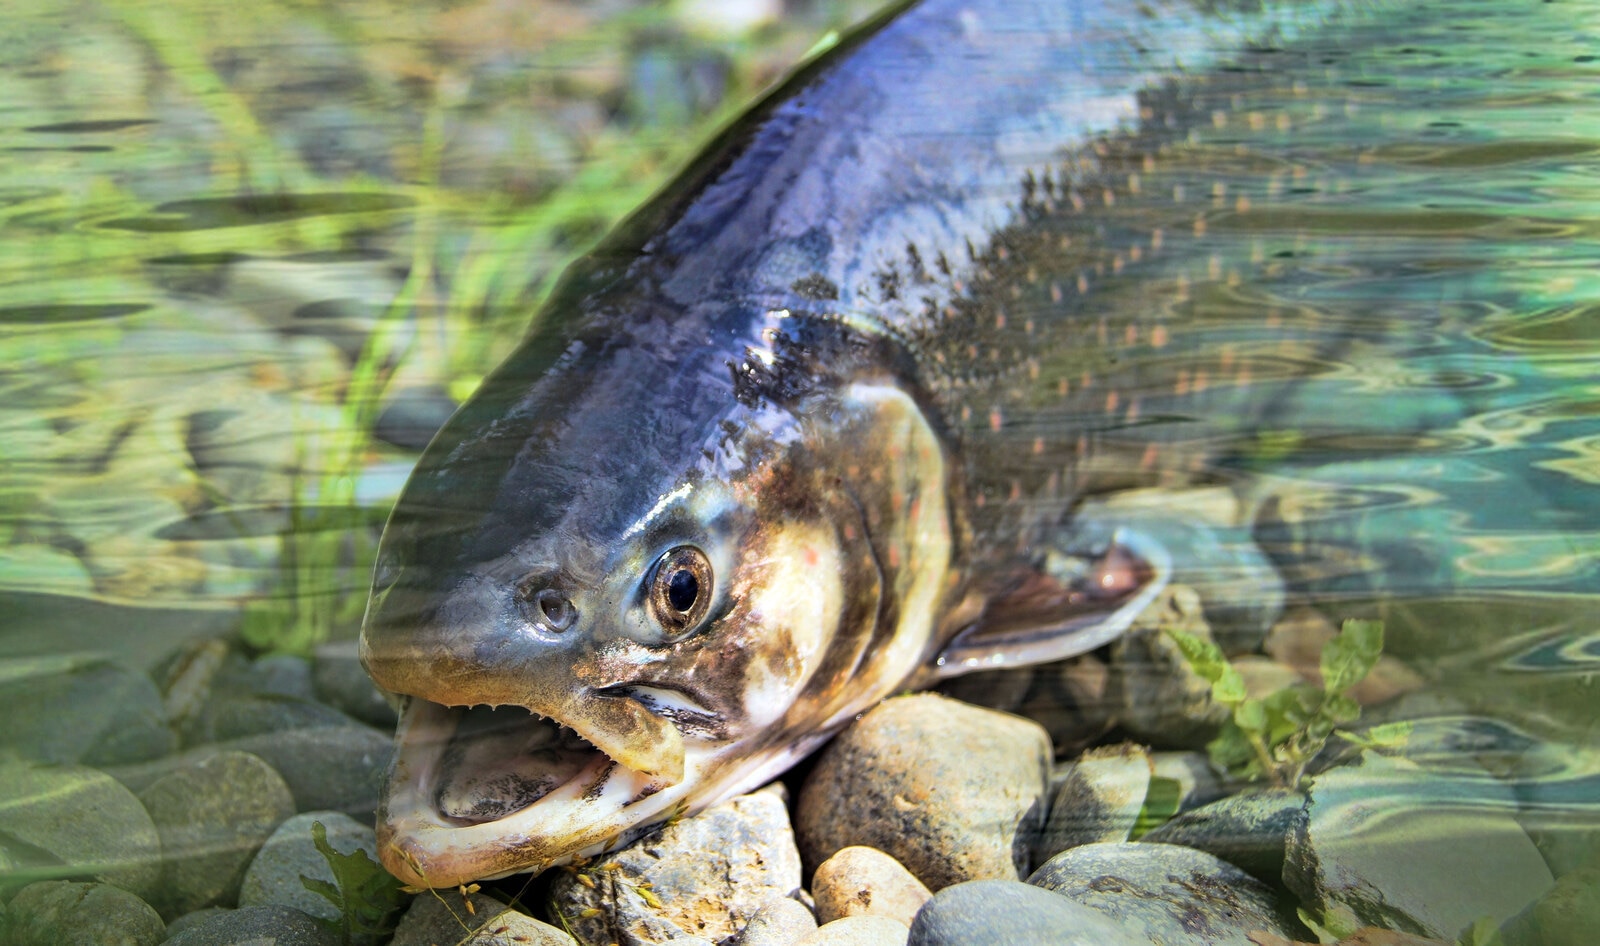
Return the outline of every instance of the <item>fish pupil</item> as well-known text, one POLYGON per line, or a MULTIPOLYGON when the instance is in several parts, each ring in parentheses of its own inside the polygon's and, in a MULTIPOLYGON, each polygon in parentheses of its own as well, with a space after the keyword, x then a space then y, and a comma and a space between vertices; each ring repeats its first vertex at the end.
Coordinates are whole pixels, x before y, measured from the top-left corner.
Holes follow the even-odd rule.
POLYGON ((667 595, 668 601, 672 608, 681 613, 688 613, 695 604, 699 591, 699 583, 693 572, 687 568, 680 568, 671 575, 668 582, 667 595))

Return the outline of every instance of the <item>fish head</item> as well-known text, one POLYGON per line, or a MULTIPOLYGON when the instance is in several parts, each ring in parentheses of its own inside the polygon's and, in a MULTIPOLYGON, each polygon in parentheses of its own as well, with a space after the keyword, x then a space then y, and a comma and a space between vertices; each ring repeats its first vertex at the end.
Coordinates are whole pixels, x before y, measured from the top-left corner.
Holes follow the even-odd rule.
POLYGON ((780 401, 743 392, 725 354, 692 360, 675 345, 645 345, 614 332, 606 339, 574 343, 540 363, 525 350, 485 384, 427 450, 386 527, 362 638, 362 659, 378 685, 402 699, 397 749, 379 814, 380 851, 387 869, 412 885, 445 886, 552 866, 619 846, 661 821, 705 807, 775 777, 860 712, 895 690, 925 659, 950 552, 943 451, 915 402, 888 379, 861 378, 780 401), (711 361, 721 372, 685 366, 711 361))

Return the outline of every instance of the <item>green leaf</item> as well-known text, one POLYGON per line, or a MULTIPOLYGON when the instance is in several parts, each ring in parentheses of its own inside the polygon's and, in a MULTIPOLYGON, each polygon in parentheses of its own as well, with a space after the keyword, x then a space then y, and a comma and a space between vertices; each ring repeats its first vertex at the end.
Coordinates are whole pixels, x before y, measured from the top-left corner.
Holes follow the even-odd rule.
POLYGON ((1167 627, 1164 631, 1174 642, 1187 663, 1198 675, 1214 684, 1221 678, 1225 671, 1231 668, 1220 650, 1215 644, 1183 631, 1167 627))
POLYGON ((1245 699, 1235 706, 1233 712, 1233 719, 1236 725, 1247 732, 1265 734, 1268 726, 1268 717, 1262 701, 1257 699, 1245 699))
POLYGON ((1490 916, 1483 916, 1474 921, 1471 926, 1464 931, 1458 942, 1460 946, 1502 946, 1503 940, 1499 931, 1499 924, 1490 916))
POLYGON ((335 879, 334 883, 301 875, 300 880, 305 887, 329 900, 341 911, 340 920, 330 924, 347 946, 374 946, 392 934, 399 908, 407 901, 400 882, 372 860, 364 850, 358 848, 350 854, 342 854, 328 843, 324 825, 320 822, 312 822, 313 844, 327 863, 335 879))
POLYGON ((1226 706, 1238 706, 1247 699, 1247 690, 1242 676, 1231 664, 1224 661, 1219 676, 1212 682, 1212 696, 1215 701, 1226 706))
POLYGON ((1375 665, 1383 649, 1383 625, 1381 621, 1350 620, 1344 621, 1340 633, 1325 645, 1321 655, 1320 666, 1325 691, 1330 694, 1342 693, 1365 677, 1375 665))
POLYGON ((1360 733, 1349 733, 1341 731, 1340 735, 1349 741, 1366 748, 1381 750, 1390 750, 1404 747, 1408 742, 1413 729, 1413 723, 1409 721, 1398 721, 1371 726, 1360 733))
POLYGON ((1342 692, 1328 695, 1322 706, 1320 715, 1335 722, 1349 722, 1359 717, 1361 710, 1360 704, 1354 699, 1342 692))
POLYGON ((1224 725, 1218 735, 1207 744, 1208 755, 1214 765, 1226 772, 1258 776, 1263 773, 1249 771, 1256 760, 1255 753, 1245 733, 1236 725, 1231 722, 1224 725))

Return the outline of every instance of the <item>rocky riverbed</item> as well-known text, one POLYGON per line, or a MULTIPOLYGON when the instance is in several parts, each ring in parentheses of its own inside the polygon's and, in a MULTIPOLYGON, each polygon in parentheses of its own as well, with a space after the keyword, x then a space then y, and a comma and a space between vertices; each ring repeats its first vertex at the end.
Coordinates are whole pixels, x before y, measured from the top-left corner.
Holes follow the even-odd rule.
MULTIPOLYGON (((1372 721, 1417 717, 1410 742, 1386 754, 1350 747, 1323 753, 1303 786, 1279 790, 1222 779, 1199 750, 1220 716, 1183 661, 1163 660, 1162 625, 1210 633, 1196 592, 1180 585, 1151 607, 1127 640, 1103 653, 1052 666, 958 679, 947 694, 902 695, 872 710, 786 779, 665 827, 604 859, 471 888, 409 893, 375 931, 342 939, 340 908, 312 887, 337 881, 312 837, 318 824, 335 851, 375 855, 371 820, 388 755, 393 712, 362 674, 350 644, 326 644, 311 658, 253 655, 224 637, 191 641, 149 675, 104 661, 38 661, 0 684, 9 716, 0 740, 0 876, 7 943, 246 944, 383 943, 789 944, 990 943, 1280 946, 1343 936, 1346 944, 1486 943, 1495 929, 1506 946, 1586 945, 1597 926, 1592 834, 1554 829, 1518 800, 1523 782, 1549 765, 1551 748, 1505 724, 1468 714, 1424 690, 1399 662, 1385 662, 1360 691, 1372 721)), ((1278 621, 1263 647, 1290 657, 1238 656, 1252 687, 1270 689, 1298 675, 1293 658, 1330 633, 1307 613, 1278 621)))

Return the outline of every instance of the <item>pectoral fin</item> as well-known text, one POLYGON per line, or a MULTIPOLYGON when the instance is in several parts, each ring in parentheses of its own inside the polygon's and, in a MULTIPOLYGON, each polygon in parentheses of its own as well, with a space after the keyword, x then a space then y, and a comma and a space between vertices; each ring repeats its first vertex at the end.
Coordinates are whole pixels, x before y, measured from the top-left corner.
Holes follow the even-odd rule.
POLYGON ((1133 529, 1119 528, 1112 532, 1092 528, 1064 536, 1059 548, 1048 551, 1030 566, 1022 566, 985 605, 979 618, 963 630, 936 657, 934 671, 938 679, 986 669, 1054 661, 1091 651, 1117 638, 1167 584, 1173 567, 1164 546, 1133 529))

